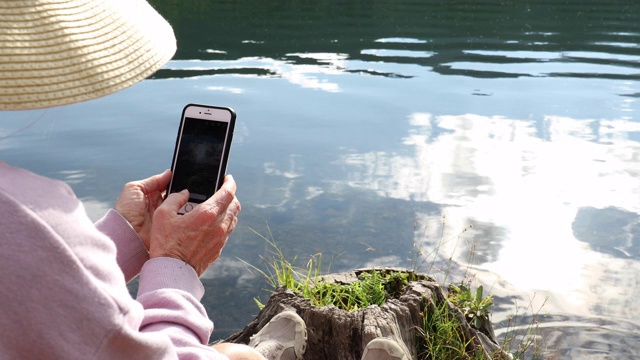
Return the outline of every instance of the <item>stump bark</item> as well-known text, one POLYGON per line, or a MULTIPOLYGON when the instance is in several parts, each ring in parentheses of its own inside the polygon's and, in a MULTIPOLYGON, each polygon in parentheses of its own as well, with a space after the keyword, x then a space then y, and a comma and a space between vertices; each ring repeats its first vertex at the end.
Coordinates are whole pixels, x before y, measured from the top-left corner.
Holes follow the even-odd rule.
MULTIPOLYGON (((467 322, 463 313, 447 300, 444 292, 440 285, 423 275, 422 280, 411 282, 405 287, 404 293, 397 298, 388 299, 382 306, 374 305, 351 312, 346 311, 333 306, 316 307, 311 305, 310 301, 283 287, 277 289, 254 320, 243 329, 224 340, 228 342, 248 344, 251 336, 255 334, 277 314, 283 311, 292 310, 298 313, 306 323, 308 337, 307 349, 304 355, 304 360, 359 360, 367 343, 376 337, 388 337, 406 345, 406 349, 413 359, 417 359, 417 329, 422 328, 423 314, 431 311, 445 303, 462 324, 461 331, 469 343, 468 349, 482 349, 488 359, 511 359, 508 355, 502 351, 491 337, 492 333, 482 334, 471 327, 467 322)), ((352 272, 324 276, 324 281, 348 284, 358 280, 359 273, 372 270, 365 269, 352 272)))

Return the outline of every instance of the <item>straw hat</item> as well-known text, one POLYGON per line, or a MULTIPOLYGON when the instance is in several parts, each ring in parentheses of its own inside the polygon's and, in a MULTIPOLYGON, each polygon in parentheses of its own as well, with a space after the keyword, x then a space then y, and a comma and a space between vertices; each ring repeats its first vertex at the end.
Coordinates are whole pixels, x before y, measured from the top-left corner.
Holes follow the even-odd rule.
POLYGON ((176 49, 176 41, 170 26, 145 0, 1 0, 0 5, 0 110, 19 110, 58 106, 97 98, 117 91, 132 85, 154 73, 172 57, 176 49))

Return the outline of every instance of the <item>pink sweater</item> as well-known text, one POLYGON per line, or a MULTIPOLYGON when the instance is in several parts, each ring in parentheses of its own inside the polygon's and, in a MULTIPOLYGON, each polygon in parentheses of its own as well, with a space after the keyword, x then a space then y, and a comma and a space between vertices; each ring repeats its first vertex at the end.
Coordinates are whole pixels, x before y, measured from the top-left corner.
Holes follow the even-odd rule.
POLYGON ((147 251, 133 229, 116 211, 112 210, 94 225, 87 216, 82 205, 67 185, 0 162, 0 359, 227 359, 207 345, 213 326, 200 302, 204 289, 194 269, 180 260, 169 258, 149 259, 147 251), (125 284, 139 273, 139 290, 135 301, 129 294, 125 284))

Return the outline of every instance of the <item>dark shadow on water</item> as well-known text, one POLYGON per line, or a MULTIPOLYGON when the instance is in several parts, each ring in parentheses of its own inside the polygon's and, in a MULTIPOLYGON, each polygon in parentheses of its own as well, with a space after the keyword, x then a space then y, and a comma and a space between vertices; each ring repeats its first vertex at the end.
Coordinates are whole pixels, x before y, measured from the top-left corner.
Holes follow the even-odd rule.
POLYGON ((640 259, 640 216, 636 213, 627 211, 613 207, 601 209, 590 207, 584 207, 579 210, 572 225, 573 232, 577 239, 590 245, 594 250, 608 254, 620 258, 627 258, 640 259))
POLYGON ((507 230, 492 223, 476 221, 470 218, 469 222, 471 226, 468 231, 470 240, 462 252, 459 258, 472 265, 477 265, 498 260, 500 250, 502 249, 502 243, 507 236, 507 230))

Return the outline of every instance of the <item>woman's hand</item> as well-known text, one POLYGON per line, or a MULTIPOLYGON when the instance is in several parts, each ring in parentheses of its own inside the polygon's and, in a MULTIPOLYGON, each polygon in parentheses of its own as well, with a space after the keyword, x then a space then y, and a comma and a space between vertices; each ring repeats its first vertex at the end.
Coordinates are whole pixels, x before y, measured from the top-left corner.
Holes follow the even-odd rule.
POLYGON ((235 195, 236 189, 236 183, 229 174, 224 180, 222 187, 210 198, 197 206, 187 214, 180 215, 176 212, 188 202, 189 194, 185 189, 179 193, 170 194, 162 204, 158 207, 153 215, 150 244, 150 257, 171 257, 179 259, 191 265, 196 271, 199 276, 218 258, 229 236, 237 224, 237 216, 241 209, 240 203, 235 195))
POLYGON ((160 174, 156 175, 143 180, 135 181, 125 184, 121 193, 114 207, 133 227, 148 250, 150 249, 150 239, 152 218, 155 211, 163 201, 163 195, 171 178, 171 171, 167 170, 160 174))

